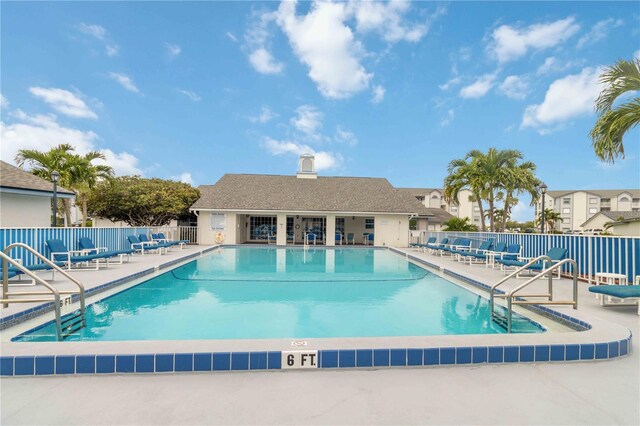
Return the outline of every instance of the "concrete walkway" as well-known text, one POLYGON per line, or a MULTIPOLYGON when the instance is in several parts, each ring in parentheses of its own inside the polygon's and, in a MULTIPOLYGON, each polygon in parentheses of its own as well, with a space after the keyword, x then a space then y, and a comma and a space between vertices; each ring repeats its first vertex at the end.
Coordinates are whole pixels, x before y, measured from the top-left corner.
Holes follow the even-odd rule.
MULTIPOLYGON (((634 336, 632 356, 603 362, 484 365, 467 367, 330 371, 160 374, 147 376, 135 375, 4 378, 0 381, 1 425, 24 424, 510 424, 640 424, 640 371, 638 334, 640 323, 635 307, 602 308, 587 290, 588 284, 581 283, 579 312, 632 329, 634 336)), ((501 277, 500 273, 480 266, 461 266, 449 260, 420 254, 430 261, 484 281, 494 282, 501 277)), ((566 283, 561 283, 558 291, 567 292, 566 283)))

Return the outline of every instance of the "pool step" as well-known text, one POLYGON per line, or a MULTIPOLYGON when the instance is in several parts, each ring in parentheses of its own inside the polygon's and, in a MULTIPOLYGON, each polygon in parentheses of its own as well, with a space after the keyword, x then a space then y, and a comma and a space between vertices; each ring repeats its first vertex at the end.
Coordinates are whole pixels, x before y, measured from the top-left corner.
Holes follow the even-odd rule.
POLYGON ((508 326, 508 321, 506 315, 503 314, 497 311, 493 311, 491 314, 491 318, 494 323, 504 329, 507 330, 508 326))
POLYGON ((86 325, 84 316, 82 312, 78 310, 74 313, 61 320, 62 339, 65 339, 74 333, 80 330, 86 325))

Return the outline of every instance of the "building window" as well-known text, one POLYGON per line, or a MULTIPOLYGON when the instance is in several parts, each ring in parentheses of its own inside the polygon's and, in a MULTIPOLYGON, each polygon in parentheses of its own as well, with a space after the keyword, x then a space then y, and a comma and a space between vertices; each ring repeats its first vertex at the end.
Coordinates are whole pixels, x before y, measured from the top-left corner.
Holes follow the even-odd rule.
POLYGON ((431 198, 432 199, 439 199, 440 197, 436 195, 432 195, 431 198))
POLYGON ((276 217, 270 217, 250 216, 250 240, 267 240, 268 236, 276 234, 276 217))
POLYGON ((562 211, 563 214, 569 214, 571 213, 571 209, 569 208, 563 208, 562 211))
POLYGON ((336 227, 336 231, 342 233, 344 236, 345 228, 345 219, 343 218, 336 218, 335 227, 336 227))
POLYGON ((474 220, 474 222, 478 222, 481 220, 477 217, 475 217, 474 220))
POLYGON ((474 207, 474 212, 479 212, 480 208, 479 210, 479 207, 475 206, 477 207, 474 207))
POLYGON ((598 209, 594 207, 590 208, 589 207, 589 212, 590 214, 594 214, 598 212, 598 209))
POLYGON ((452 206, 451 208, 451 212, 457 212, 457 210, 458 210, 456 206, 452 206))
POLYGON ((589 203, 592 204, 597 204, 598 200, 597 198, 590 198, 589 203))
POLYGON ((608 203, 610 202, 610 198, 602 198, 601 201, 603 203, 608 203))
POLYGON ((294 233, 294 218, 292 217, 287 217, 286 228, 287 237, 292 236, 294 233))
POLYGON ((633 198, 633 203, 635 204, 639 204, 640 202, 640 198, 633 198))
POLYGON ((426 200, 425 199, 425 197, 423 196, 416 196, 417 200, 422 201, 426 200))
POLYGON ((571 204, 571 198, 563 198, 563 204, 571 204))
POLYGON ((600 209, 600 211, 605 212, 611 211, 610 210, 610 208, 608 207, 604 208, 606 207, 604 207, 600 209))
POLYGON ((372 218, 366 218, 365 221, 365 229, 374 229, 374 219, 372 218))
POLYGON ((629 198, 625 197, 621 197, 619 200, 619 202, 629 202, 630 200, 629 198))

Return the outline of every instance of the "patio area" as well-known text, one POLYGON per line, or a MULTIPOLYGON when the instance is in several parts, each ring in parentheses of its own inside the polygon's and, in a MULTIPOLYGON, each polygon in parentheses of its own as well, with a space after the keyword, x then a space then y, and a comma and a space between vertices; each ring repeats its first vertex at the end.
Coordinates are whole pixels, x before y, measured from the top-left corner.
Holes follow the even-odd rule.
MULTIPOLYGON (((637 339, 632 339, 632 354, 615 360, 565 363, 493 364, 433 368, 365 369, 231 373, 198 373, 129 375, 2 378, 0 383, 2 424, 189 424, 213 423, 220 424, 494 424, 638 424, 640 420, 638 401, 640 397, 640 364, 637 357, 639 347, 637 339)), ((636 306, 602 308, 595 296, 587 291, 588 283, 579 283, 579 317, 626 327, 636 336, 640 330, 636 306)), ((462 265, 447 259, 406 249, 402 251, 487 284, 496 282, 504 275, 480 265, 472 266, 462 265)), ((130 272, 177 259, 164 256, 144 256, 124 269, 114 267, 112 271, 130 272)), ((564 298, 571 293, 571 281, 564 279, 554 285, 558 296, 564 298)), ((89 288, 93 272, 84 272, 83 276, 89 288)), ((569 314, 576 312, 569 307, 553 307, 569 314)), ((507 287, 519 284, 524 280, 513 280, 507 287)), ((188 248, 196 254, 204 248, 188 248)), ((542 280, 534 286, 547 285, 542 280)))

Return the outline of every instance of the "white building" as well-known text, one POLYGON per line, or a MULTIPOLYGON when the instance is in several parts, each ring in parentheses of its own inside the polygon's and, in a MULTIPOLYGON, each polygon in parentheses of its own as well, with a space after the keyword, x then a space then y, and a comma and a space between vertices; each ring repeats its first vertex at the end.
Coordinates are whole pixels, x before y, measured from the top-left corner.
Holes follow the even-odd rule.
POLYGON ((313 155, 302 155, 297 175, 272 175, 226 174, 214 185, 203 185, 199 187, 201 198, 189 209, 198 215, 198 228, 199 244, 222 242, 229 244, 256 243, 272 243, 282 246, 289 244, 303 244, 307 234, 314 234, 317 238, 317 244, 336 245, 336 233, 342 237, 342 241, 351 240, 358 244, 363 244, 371 233, 374 245, 404 247, 408 245, 410 218, 429 214, 417 200, 394 188, 387 180, 382 178, 332 177, 316 176, 313 155))
MULTIPOLYGON (((47 227, 51 226, 53 184, 50 182, 0 160, 0 227, 47 227)), ((76 195, 71 191, 58 186, 57 193, 59 198, 73 199, 76 195)))
MULTIPOLYGON (((444 216, 438 212, 431 211, 441 220, 440 223, 444 222, 453 216, 461 218, 469 217, 470 223, 474 224, 481 228, 482 224, 482 219, 480 214, 480 210, 476 202, 468 201, 472 191, 466 190, 461 190, 458 196, 459 203, 448 203, 444 198, 444 193, 443 189, 435 188, 398 188, 399 190, 415 197, 422 203, 424 207, 431 209, 439 209, 449 214, 444 216)), ((428 230, 438 230, 441 228, 436 224, 430 224, 428 230)))
MULTIPOLYGON (((561 215, 562 221, 556 222, 556 230, 565 232, 570 231, 578 231, 593 228, 593 226, 585 227, 581 226, 589 219, 601 211, 606 212, 612 211, 619 212, 640 212, 640 189, 622 189, 618 190, 582 190, 548 191, 545 196, 545 209, 552 209, 561 215)), ((538 217, 542 202, 540 198, 536 206, 536 217, 538 217)))

